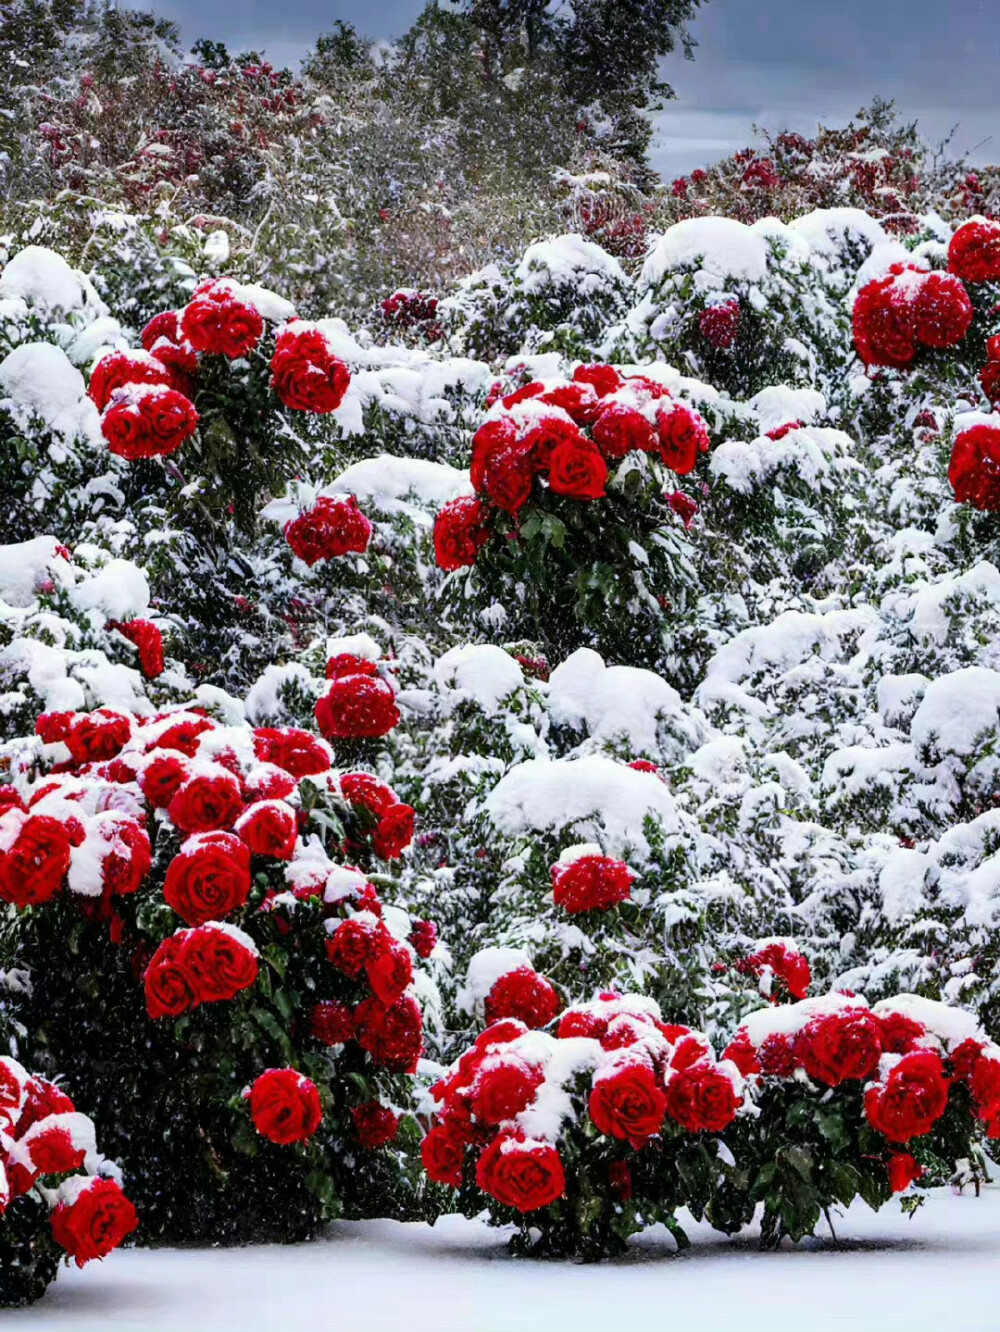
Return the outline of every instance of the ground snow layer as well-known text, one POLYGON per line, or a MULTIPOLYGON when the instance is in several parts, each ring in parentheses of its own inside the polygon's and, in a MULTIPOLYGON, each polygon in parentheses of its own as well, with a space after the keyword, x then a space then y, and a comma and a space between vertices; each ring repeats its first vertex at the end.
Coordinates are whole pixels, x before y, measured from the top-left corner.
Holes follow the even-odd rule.
POLYGON ((877 1217, 860 1204, 836 1222, 840 1241, 762 1255, 749 1240, 728 1241, 705 1227, 690 1226, 693 1248, 677 1258, 664 1231, 647 1232, 623 1261, 597 1266, 515 1260, 507 1255, 503 1233, 455 1216, 434 1227, 382 1222, 335 1225, 328 1239, 305 1245, 209 1251, 129 1250, 80 1271, 63 1271, 45 1299, 29 1310, 2 1315, 3 1329, 54 1332, 93 1328, 159 1332, 464 1332, 611 1332, 643 1328, 651 1332, 969 1332, 998 1332, 1000 1321, 997 1275, 1000 1252, 1000 1188, 990 1188, 979 1199, 936 1192, 912 1221, 890 1205, 877 1217))

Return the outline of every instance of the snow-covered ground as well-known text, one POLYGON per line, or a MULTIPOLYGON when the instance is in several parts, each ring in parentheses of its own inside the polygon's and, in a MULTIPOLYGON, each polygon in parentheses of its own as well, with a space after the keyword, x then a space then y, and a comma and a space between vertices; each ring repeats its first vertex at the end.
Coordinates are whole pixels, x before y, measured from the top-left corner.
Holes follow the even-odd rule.
POLYGON ((763 1255, 747 1240, 728 1241, 705 1228, 691 1225, 692 1249, 677 1257, 665 1232, 647 1232, 626 1260, 595 1267, 510 1259, 501 1233, 458 1217, 446 1218, 434 1228, 386 1222, 336 1225, 327 1240, 295 1247, 259 1247, 222 1251, 128 1250, 79 1272, 65 1271, 41 1303, 24 1312, 4 1314, 3 1328, 51 1332, 90 1328, 185 1332, 312 1332, 328 1328, 346 1332, 563 1332, 603 1332, 622 1327, 670 1328, 670 1332, 922 1332, 995 1332, 1000 1325, 996 1279, 1000 1234, 1000 1187, 978 1198, 935 1193, 912 1221, 890 1205, 878 1217, 859 1204, 838 1222, 839 1248, 829 1243, 763 1255))

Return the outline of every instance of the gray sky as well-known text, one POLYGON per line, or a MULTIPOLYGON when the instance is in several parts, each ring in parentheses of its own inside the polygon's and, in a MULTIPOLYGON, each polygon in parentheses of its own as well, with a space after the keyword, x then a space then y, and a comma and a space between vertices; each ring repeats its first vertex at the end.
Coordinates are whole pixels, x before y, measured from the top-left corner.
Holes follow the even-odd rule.
MULTIPOLYGON (((665 74, 679 96, 658 119, 653 162, 669 178, 752 143, 752 125, 811 133, 818 121, 841 122, 877 94, 895 99, 907 119, 919 118, 927 138, 937 142, 957 126, 953 147, 978 162, 1000 161, 1000 117, 996 87, 1000 56, 1000 0, 709 0, 693 26, 699 48, 692 64, 679 57, 667 60, 665 74)), ((223 39, 233 49, 265 47, 276 64, 293 63, 316 36, 338 18, 348 19, 373 38, 399 35, 422 8, 422 0, 239 0, 144 0, 154 10, 181 23, 187 44, 201 36, 223 39)))

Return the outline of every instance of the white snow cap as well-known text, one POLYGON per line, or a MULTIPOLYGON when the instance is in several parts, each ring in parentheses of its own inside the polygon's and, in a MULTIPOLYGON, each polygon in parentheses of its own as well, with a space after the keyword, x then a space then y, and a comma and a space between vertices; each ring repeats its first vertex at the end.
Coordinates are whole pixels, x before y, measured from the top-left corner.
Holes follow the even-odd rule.
POLYGON ((40 311, 67 314, 82 311, 90 306, 96 314, 107 315, 107 310, 97 298, 92 286, 83 274, 71 268, 63 257, 46 247, 30 245, 20 251, 10 259, 0 274, 0 298, 20 298, 40 311))
POLYGON ((659 281, 669 272, 682 267, 696 266, 706 275, 718 280, 730 278, 760 283, 768 274, 768 250, 765 238, 740 222, 721 216, 687 219, 672 226, 663 234, 644 264, 641 275, 641 285, 650 285, 659 281))
POLYGON ((499 646, 474 644, 452 648, 436 661, 434 668, 434 677, 439 689, 455 691, 475 701, 486 713, 495 713, 500 710, 501 702, 524 684, 523 672, 518 662, 499 646))
POLYGON ((530 955, 524 949, 505 947, 487 947, 474 954, 468 966, 465 986, 456 997, 462 1011, 471 1012, 476 1004, 485 1000, 496 983, 501 977, 521 968, 533 969, 530 955))

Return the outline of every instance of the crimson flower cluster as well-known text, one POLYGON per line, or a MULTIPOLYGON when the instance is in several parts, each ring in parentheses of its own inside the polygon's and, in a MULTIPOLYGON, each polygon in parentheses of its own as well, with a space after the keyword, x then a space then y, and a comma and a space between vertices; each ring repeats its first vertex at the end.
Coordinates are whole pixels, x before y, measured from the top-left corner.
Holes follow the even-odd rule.
POLYGON ((966 282, 974 284, 1000 281, 1000 221, 978 218, 967 222, 956 230, 949 243, 948 262, 949 272, 966 282))
POLYGON ((993 512, 1000 511, 1000 427, 979 423, 959 433, 954 442, 948 476, 957 501, 970 503, 976 509, 993 512))
POLYGON ((35 1198, 48 1216, 52 1241, 80 1267, 111 1252, 137 1227, 137 1212, 120 1187, 117 1168, 98 1153, 93 1122, 75 1109, 72 1099, 59 1087, 42 1077, 32 1076, 13 1058, 0 1058, 0 1225, 34 1247, 44 1238, 23 1233, 29 1214, 18 1200, 35 1198))
POLYGON ((962 280, 954 273, 928 272, 910 264, 894 264, 887 275, 866 284, 858 293, 853 310, 853 331, 856 350, 864 365, 905 368, 912 364, 919 346, 946 348, 962 342, 972 324, 974 309, 962 280))
POLYGON ((535 381, 495 401, 473 441, 470 477, 475 494, 452 501, 439 512, 434 534, 436 561, 446 572, 470 566, 493 533, 500 512, 516 520, 529 502, 544 504, 551 495, 588 503, 605 497, 610 469, 633 454, 646 454, 677 475, 688 475, 711 445, 705 422, 697 412, 674 398, 662 384, 643 376, 624 377, 610 364, 578 366, 572 380, 535 381))
POLYGON ((568 1009, 560 1016, 555 1035, 531 1030, 513 1018, 499 1021, 486 1030, 432 1090, 436 1106, 433 1125, 422 1143, 422 1158, 430 1179, 456 1189, 471 1182, 492 1203, 522 1214, 537 1213, 580 1191, 572 1172, 586 1170, 593 1182, 599 1168, 605 1194, 623 1199, 631 1197, 631 1162, 653 1143, 684 1135, 719 1134, 733 1121, 743 1103, 743 1079, 733 1063, 716 1059, 706 1038, 686 1027, 664 1023, 654 1001, 608 993, 589 1004, 568 1009))
POLYGON ((320 495, 313 504, 283 526, 284 535, 294 555, 310 567, 320 562, 352 553, 363 553, 368 549, 373 529, 371 522, 363 513, 354 496, 326 496, 320 495))

